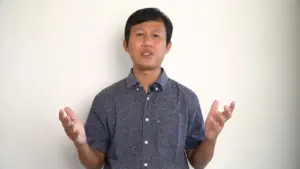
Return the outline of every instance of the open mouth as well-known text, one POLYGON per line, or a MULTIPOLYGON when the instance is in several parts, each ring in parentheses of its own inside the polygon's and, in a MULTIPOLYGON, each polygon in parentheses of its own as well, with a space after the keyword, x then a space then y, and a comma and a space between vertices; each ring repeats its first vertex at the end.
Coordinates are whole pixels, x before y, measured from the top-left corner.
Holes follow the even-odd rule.
POLYGON ((153 52, 141 52, 141 56, 148 57, 153 55, 153 52))

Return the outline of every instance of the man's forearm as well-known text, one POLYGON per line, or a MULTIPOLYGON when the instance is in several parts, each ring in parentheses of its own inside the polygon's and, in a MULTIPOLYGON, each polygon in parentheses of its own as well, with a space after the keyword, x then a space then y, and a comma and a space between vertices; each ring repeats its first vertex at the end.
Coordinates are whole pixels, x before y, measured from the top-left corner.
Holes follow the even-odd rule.
POLYGON ((195 169, 204 169, 211 160, 214 154, 214 151, 216 140, 204 140, 196 149, 192 157, 192 164, 195 169))
POLYGON ((98 152, 91 147, 87 144, 82 144, 84 145, 74 145, 76 146, 79 158, 82 164, 83 165, 88 169, 98 169, 102 167, 103 165, 105 156, 104 153, 100 152, 98 152))

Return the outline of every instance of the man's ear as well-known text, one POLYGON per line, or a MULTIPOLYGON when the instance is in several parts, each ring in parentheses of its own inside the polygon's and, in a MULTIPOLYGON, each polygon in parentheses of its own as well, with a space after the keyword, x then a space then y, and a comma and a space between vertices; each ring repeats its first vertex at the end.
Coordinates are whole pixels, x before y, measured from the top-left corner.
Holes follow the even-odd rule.
POLYGON ((167 46, 167 54, 169 52, 172 46, 172 42, 170 41, 167 46))
POLYGON ((123 42, 123 47, 126 52, 128 52, 128 45, 126 39, 124 39, 123 42))

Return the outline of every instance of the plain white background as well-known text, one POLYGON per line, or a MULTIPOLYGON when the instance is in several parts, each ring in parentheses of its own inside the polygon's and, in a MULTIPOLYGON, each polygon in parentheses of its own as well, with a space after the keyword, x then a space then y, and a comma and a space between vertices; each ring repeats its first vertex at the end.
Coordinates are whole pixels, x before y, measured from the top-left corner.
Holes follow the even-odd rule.
POLYGON ((300 165, 299 136, 298 121, 299 117, 297 84, 299 77, 299 58, 300 2, 295 0, 217 0, 211 1, 187 0, 183 1, 163 0, 144 1, 136 0, 119 1, 115 0, 0 0, 0 169, 82 169, 74 147, 65 135, 58 118, 59 109, 69 105, 84 122, 93 98, 99 91, 127 75, 131 66, 131 61, 122 48, 123 32, 127 17, 137 9, 145 7, 158 7, 170 17, 174 25, 173 47, 165 59, 163 65, 169 76, 192 89, 198 95, 205 118, 214 99, 218 99, 228 105, 232 100, 236 100, 236 109, 231 120, 227 123, 218 140, 214 158, 206 169, 298 169, 300 165))

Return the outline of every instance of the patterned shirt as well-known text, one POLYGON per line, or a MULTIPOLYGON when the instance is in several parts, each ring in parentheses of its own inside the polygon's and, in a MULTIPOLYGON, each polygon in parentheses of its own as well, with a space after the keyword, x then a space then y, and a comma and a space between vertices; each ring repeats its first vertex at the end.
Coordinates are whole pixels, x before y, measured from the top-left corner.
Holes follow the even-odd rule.
POLYGON ((85 126, 88 144, 97 150, 106 153, 106 158, 103 169, 189 169, 188 162, 185 152, 186 149, 194 149, 204 140, 204 122, 198 98, 194 92, 183 85, 169 78, 163 68, 159 79, 153 84, 149 86, 149 91, 147 94, 136 79, 131 70, 129 76, 113 84, 99 92, 94 99, 85 126))

